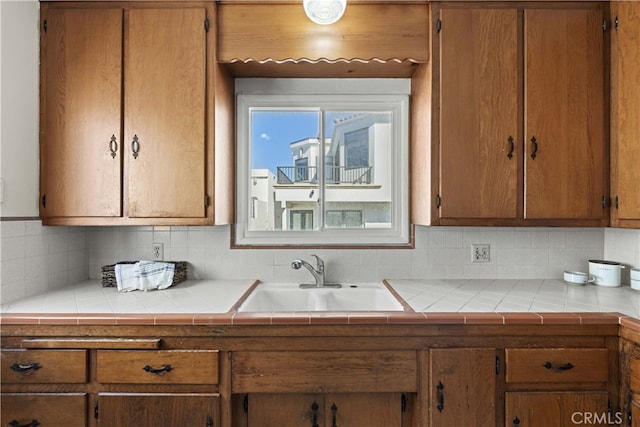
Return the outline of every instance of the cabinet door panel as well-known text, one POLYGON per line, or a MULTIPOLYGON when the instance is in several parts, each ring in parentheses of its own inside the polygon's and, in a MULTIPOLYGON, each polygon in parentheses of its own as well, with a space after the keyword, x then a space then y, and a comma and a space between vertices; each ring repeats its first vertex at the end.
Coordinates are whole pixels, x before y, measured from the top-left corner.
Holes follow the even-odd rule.
POLYGON ((131 426, 142 427, 177 426, 219 426, 219 394, 158 394, 114 393, 100 393, 98 400, 98 425, 112 427, 127 427, 131 426))
MULTIPOLYGON (((506 425, 516 425, 515 419, 519 421, 517 425, 536 427, 567 427, 581 424, 598 425, 609 425, 609 421, 615 421, 615 415, 608 413, 608 397, 606 392, 507 392, 505 397, 506 417, 506 425), (604 422, 593 422, 597 419, 604 422)), ((618 421, 610 424, 620 424, 618 421)))
POLYGON ((617 147, 616 165, 617 181, 617 195, 619 199, 619 206, 617 213, 618 219, 640 219, 640 192, 637 187, 640 182, 640 147, 638 143, 640 139, 640 71, 640 48, 640 3, 629 1, 616 2, 619 25, 612 36, 614 39, 615 73, 613 77, 615 86, 613 109, 613 130, 617 147))
POLYGON ((441 163, 440 192, 442 199, 440 214, 442 218, 515 218, 518 213, 518 172, 521 159, 521 148, 519 144, 517 35, 518 30, 516 10, 466 9, 445 9, 441 11, 442 27, 440 36, 441 62, 440 78, 441 86, 441 133, 440 137, 441 163), (507 157, 511 150, 510 137, 513 141, 512 157, 507 157))
POLYGON ((125 142, 126 146, 125 165, 127 170, 125 204, 129 217, 205 217, 205 145, 206 57, 205 8, 184 9, 130 9, 125 41, 125 142), (134 149, 139 152, 134 159, 134 149))
POLYGON ((606 215, 601 203, 604 195, 604 159, 603 48, 602 11, 598 8, 591 9, 549 10, 538 9, 525 11, 525 218, 571 218, 601 219, 606 215), (531 158, 537 144, 536 157, 531 158))
POLYGON ((121 129, 122 9, 55 9, 51 8, 43 15, 48 29, 41 35, 43 54, 42 62, 41 137, 41 191, 46 197, 46 206, 41 208, 42 217, 80 216, 89 217, 121 216, 121 155, 122 150, 121 129), (112 157, 110 148, 117 149, 112 157))
POLYGON ((431 374, 430 383, 430 425, 446 427, 463 424, 467 421, 472 421, 474 426, 480 426, 492 427, 496 425, 495 401, 496 397, 496 353, 494 349, 439 349, 430 351, 431 374))

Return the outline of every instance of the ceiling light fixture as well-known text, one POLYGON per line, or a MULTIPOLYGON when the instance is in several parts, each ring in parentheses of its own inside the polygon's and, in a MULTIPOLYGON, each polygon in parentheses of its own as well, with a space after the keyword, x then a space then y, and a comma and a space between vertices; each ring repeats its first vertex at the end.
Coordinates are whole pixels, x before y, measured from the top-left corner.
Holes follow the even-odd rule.
POLYGON ((328 25, 335 23, 342 17, 345 11, 347 0, 303 0, 303 4, 305 12, 308 18, 317 24, 328 25))

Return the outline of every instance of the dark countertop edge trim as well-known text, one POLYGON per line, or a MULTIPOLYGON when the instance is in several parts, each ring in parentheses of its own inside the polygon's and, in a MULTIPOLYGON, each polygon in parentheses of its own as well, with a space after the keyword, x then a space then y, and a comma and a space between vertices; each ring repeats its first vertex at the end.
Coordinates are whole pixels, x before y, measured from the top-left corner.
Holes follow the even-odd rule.
POLYGON ((5 313, 0 315, 0 325, 164 325, 337 325, 380 325, 391 324, 395 325, 426 324, 462 324, 475 325, 482 324, 503 325, 604 324, 619 324, 640 332, 640 320, 620 313, 588 312, 455 312, 340 312, 305 313, 298 312, 286 313, 246 313, 229 312, 205 314, 102 314, 52 313, 48 314, 38 313, 5 313))

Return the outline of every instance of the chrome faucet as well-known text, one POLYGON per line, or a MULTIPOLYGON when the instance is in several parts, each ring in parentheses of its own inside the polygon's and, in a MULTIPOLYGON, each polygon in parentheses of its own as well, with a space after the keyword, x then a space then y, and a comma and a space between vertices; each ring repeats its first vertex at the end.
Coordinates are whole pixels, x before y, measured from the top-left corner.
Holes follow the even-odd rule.
POLYGON ((314 287, 318 288, 327 287, 342 287, 338 284, 325 284, 325 271, 324 262, 318 255, 312 254, 311 256, 315 257, 317 265, 315 268, 305 260, 297 259, 293 260, 291 265, 293 269, 297 270, 304 266, 307 270, 311 273, 315 280, 315 284, 301 284, 300 287, 303 288, 309 288, 314 287))

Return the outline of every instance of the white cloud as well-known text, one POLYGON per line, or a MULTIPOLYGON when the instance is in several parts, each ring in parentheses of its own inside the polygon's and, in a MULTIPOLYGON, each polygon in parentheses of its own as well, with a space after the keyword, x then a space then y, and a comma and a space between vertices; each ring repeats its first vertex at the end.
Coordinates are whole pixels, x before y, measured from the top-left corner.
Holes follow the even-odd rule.
POLYGON ((262 133, 260 136, 261 139, 266 140, 270 140, 270 136, 266 133, 262 133))

